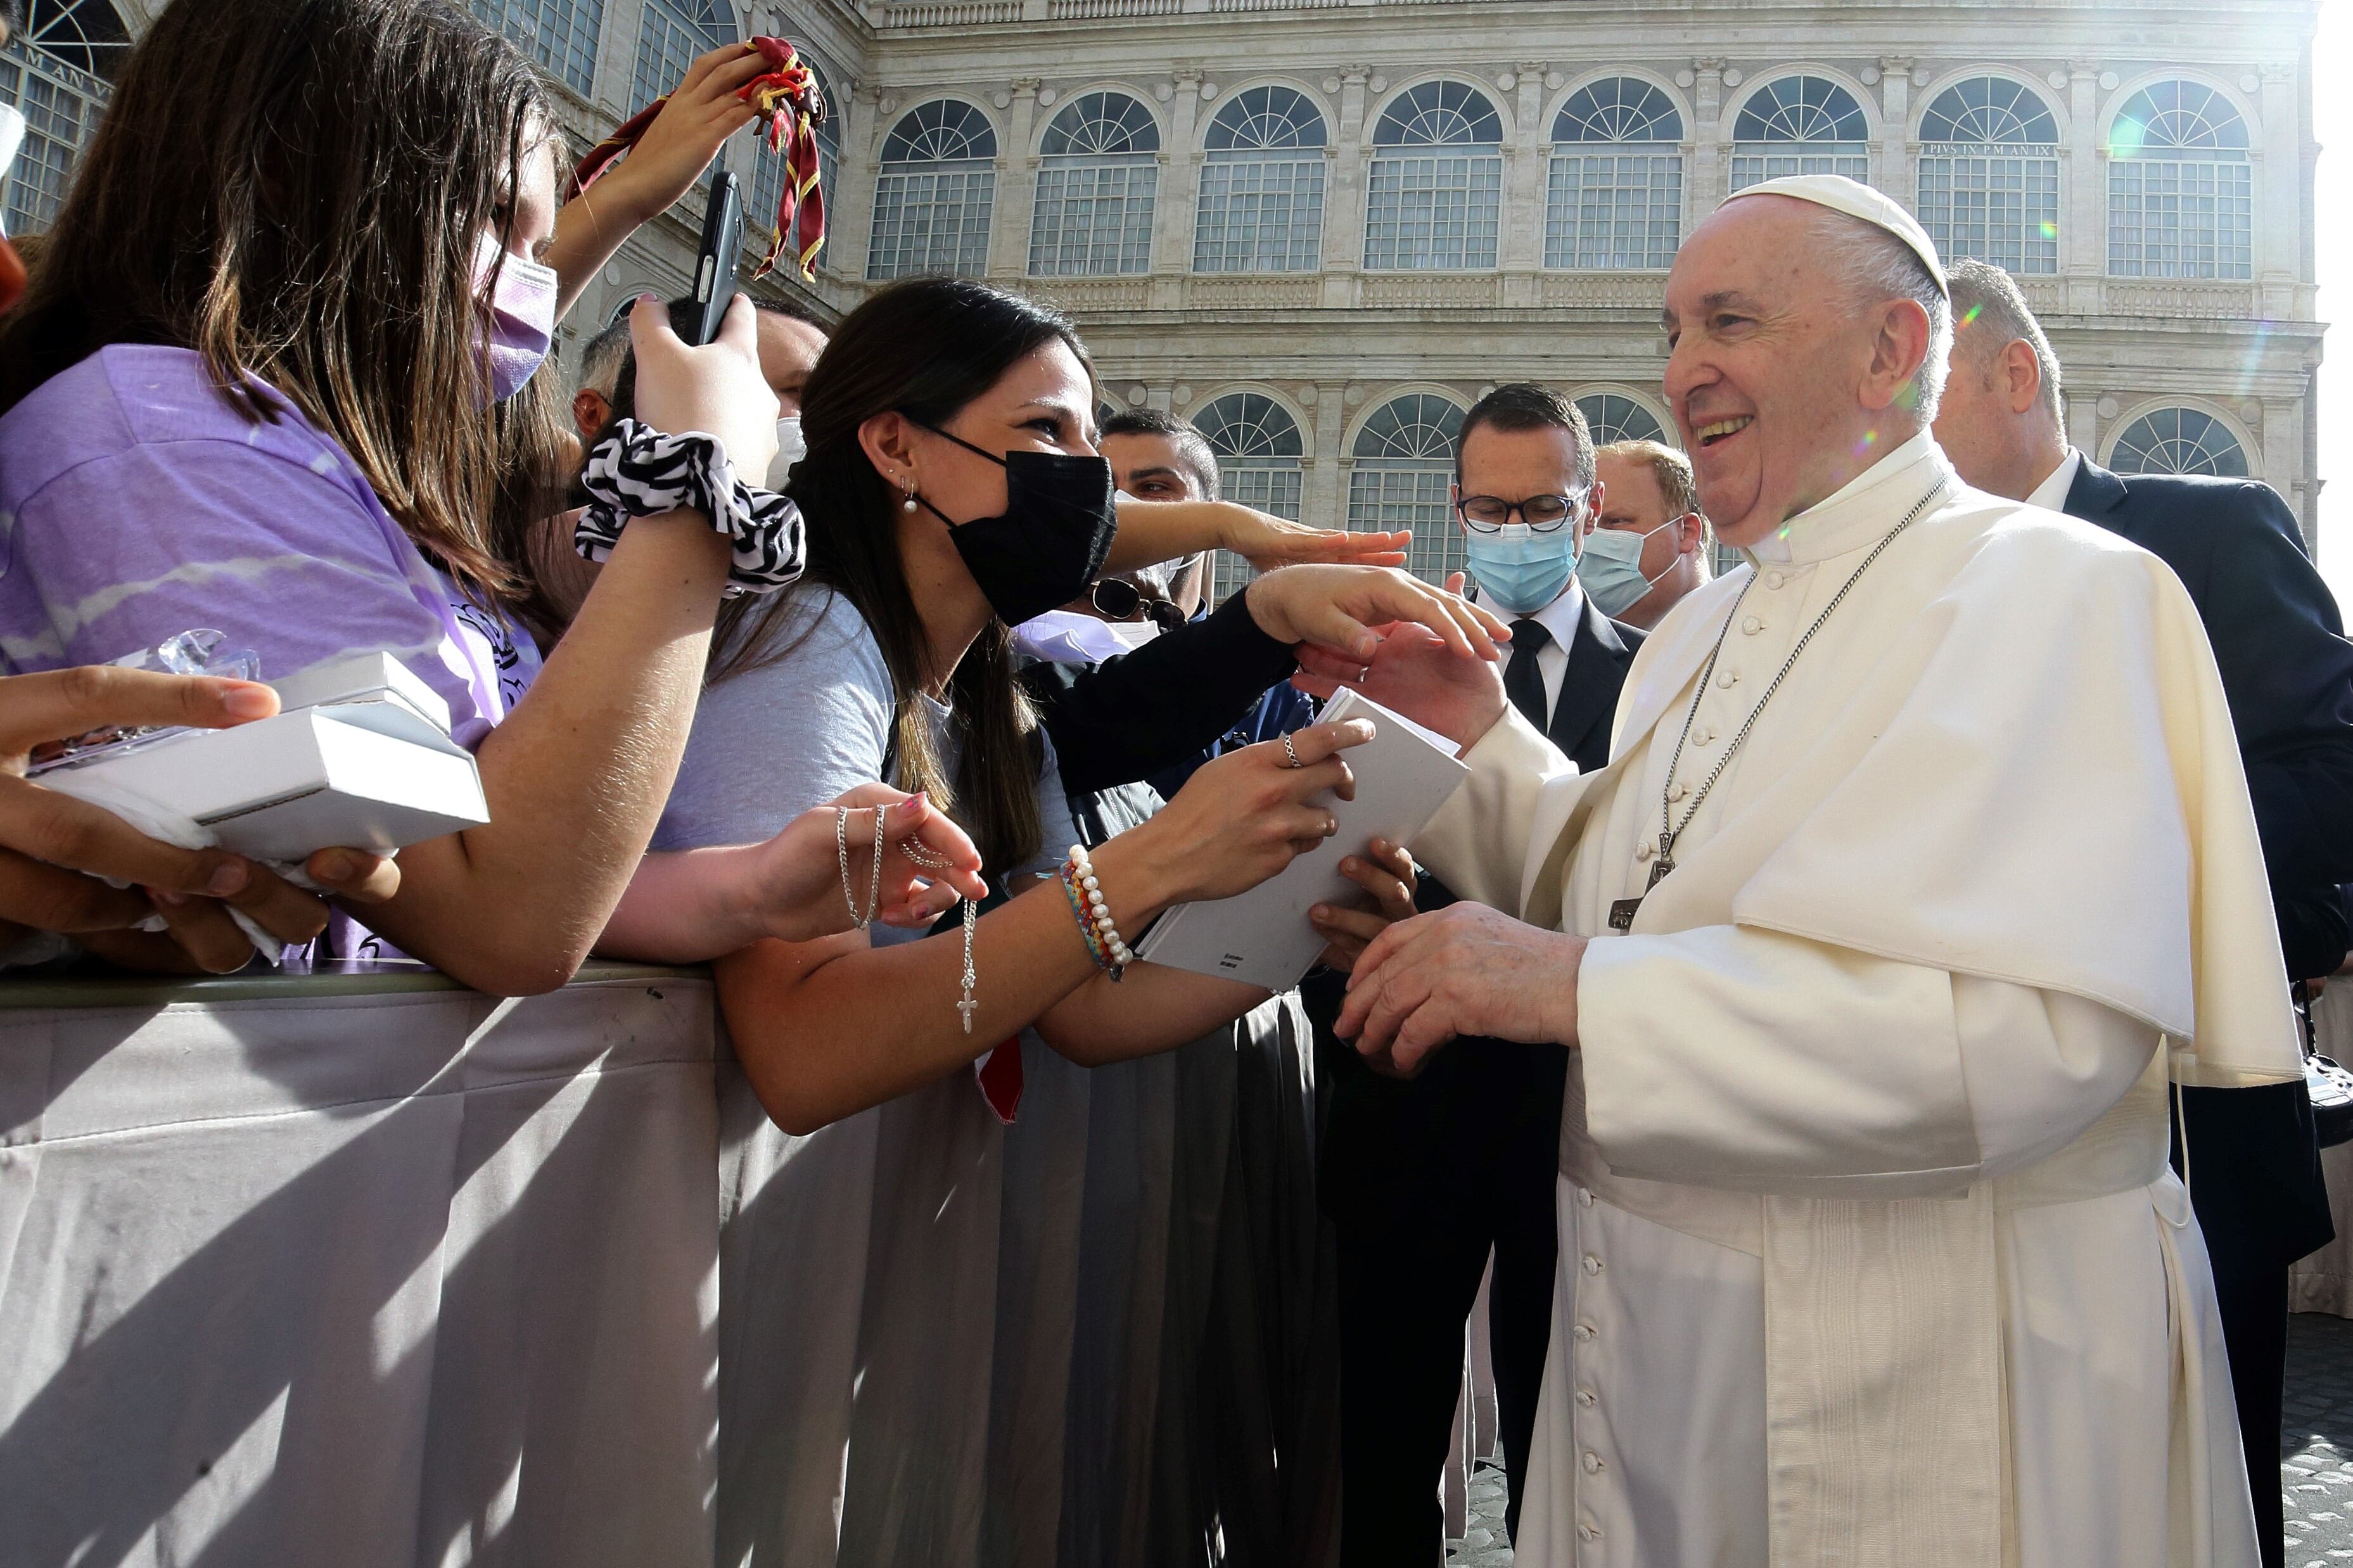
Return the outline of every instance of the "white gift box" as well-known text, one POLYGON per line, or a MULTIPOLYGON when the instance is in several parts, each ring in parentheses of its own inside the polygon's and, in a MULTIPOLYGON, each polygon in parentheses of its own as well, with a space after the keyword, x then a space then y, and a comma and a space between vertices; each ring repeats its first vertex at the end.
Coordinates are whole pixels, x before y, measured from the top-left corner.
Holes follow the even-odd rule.
POLYGON ((1300 982, 1325 946, 1307 917, 1315 903, 1356 904, 1364 891, 1337 869, 1341 858, 1362 852, 1374 838, 1404 845, 1422 829, 1469 774, 1451 742, 1350 690, 1343 689, 1318 712, 1318 723, 1356 717, 1373 721, 1375 739, 1341 752, 1356 779, 1356 799, 1344 802, 1328 790, 1310 799, 1329 810, 1339 825, 1338 833, 1292 860, 1283 871, 1245 893, 1226 900, 1180 905, 1166 911, 1134 950, 1145 961, 1282 991, 1300 982))
POLYGON ((231 729, 175 731, 99 751, 39 772, 39 784, 136 818, 142 807, 161 816, 190 819, 231 851, 263 860, 298 862, 322 847, 350 847, 381 854, 490 820, 473 755, 449 739, 448 705, 394 657, 372 653, 332 663, 275 685, 288 711, 231 729))

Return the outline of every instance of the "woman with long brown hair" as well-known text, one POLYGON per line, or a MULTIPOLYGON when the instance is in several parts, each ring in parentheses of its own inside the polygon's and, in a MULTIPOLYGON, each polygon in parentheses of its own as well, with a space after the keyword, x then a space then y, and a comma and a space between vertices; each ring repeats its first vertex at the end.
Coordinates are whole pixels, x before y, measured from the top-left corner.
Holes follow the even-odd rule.
MULTIPOLYGON (((801 409, 807 450, 789 480, 810 532, 810 573, 774 602, 733 612, 656 847, 686 850, 754 841, 856 782, 920 788, 963 824, 983 853, 992 907, 931 937, 856 931, 812 942, 759 942, 716 964, 736 1062, 722 1272, 722 1553, 829 1561, 839 1518, 840 1561, 936 1560, 957 1519, 1005 1505, 1030 1391, 1018 1386, 1030 1318, 1070 1310, 1036 1265, 1044 1232, 1077 1223, 1021 1166, 1050 1156, 1019 1109, 1028 1068, 1050 1048, 1084 1066, 1176 1047, 1266 1000, 1263 990, 1135 962, 1125 942, 1170 904, 1241 892, 1334 829, 1318 793, 1350 788, 1344 756, 1366 727, 1325 724, 1208 763, 1160 814, 1059 870, 1076 835, 1048 738, 1014 679, 1008 626, 1074 598, 1103 566, 1113 525, 1113 479, 1092 444, 1093 379, 1071 323, 1049 309, 974 281, 930 278, 892 285, 850 313, 810 375, 801 409), (807 1326, 784 1358, 766 1346, 778 1321, 807 1326), (803 1142, 749 1125, 758 1108, 803 1142)), ((1303 619, 1421 620, 1486 653, 1492 622, 1398 572, 1323 565, 1268 573, 1213 616, 1218 632, 1263 648, 1260 686, 1286 673, 1303 619)), ((868 891, 853 876, 836 897, 854 910, 868 891)), ((868 820, 854 813, 839 825, 846 843, 868 820)))
MULTIPOLYGON (((737 123, 728 73, 748 68, 715 54, 697 62, 668 129, 560 223, 556 209, 557 126, 538 75, 513 47, 449 0, 174 0, 131 53, 31 289, 0 324, 0 508, 14 518, 0 588, 0 654, 17 671, 111 658, 193 626, 219 627, 280 679, 352 651, 393 651, 448 700, 457 740, 476 748, 491 822, 405 851, 398 895, 366 912, 375 934, 481 990, 519 994, 562 984, 587 952, 641 857, 682 745, 731 553, 706 504, 631 518, 596 589, 544 668, 508 612, 522 584, 491 535, 502 451, 491 405, 521 388, 543 361, 561 303, 648 205, 686 185, 737 123)), ((659 430, 703 433, 712 470, 764 474, 773 447, 776 403, 758 373, 748 302, 708 348, 688 348, 646 300, 636 311, 642 417, 659 430)))

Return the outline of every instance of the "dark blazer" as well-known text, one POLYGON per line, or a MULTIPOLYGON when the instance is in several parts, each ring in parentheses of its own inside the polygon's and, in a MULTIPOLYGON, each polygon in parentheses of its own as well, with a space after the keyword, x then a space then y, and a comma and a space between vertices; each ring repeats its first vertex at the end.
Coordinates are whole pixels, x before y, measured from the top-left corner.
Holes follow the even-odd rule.
MULTIPOLYGON (((2242 757, 2292 979, 2333 973, 2349 945, 2344 908, 2336 885, 2353 879, 2353 654, 2333 598, 2308 558, 2294 518, 2278 494, 2258 481, 2187 476, 2117 476, 2084 458, 2063 510, 2126 538, 2164 560, 2189 590, 2212 646, 2242 757)), ((2182 1102, 2194 1173, 2192 1190, 2219 1277, 2238 1268, 2278 1267, 2325 1245, 2334 1234, 2313 1140, 2308 1097, 2301 1084, 2253 1089, 2185 1091, 2182 1102)))
POLYGON ((1606 617, 1588 598, 1569 654, 1567 675, 1546 728, 1549 739, 1584 772, 1594 772, 1608 763, 1614 709, 1628 669, 1646 633, 1606 617))
MULTIPOLYGON (((1324 1207, 1336 1219, 1371 1219, 1388 1210, 1403 1224, 1423 1224, 1464 1201, 1482 1201, 1502 1183, 1549 1196, 1557 1165, 1557 1140, 1567 1053, 1554 1046, 1489 1040, 1463 1042, 1436 1054, 1426 1071, 1409 1082, 1372 1074, 1347 1044, 1328 1037, 1345 977, 1318 973, 1302 986, 1318 1037, 1319 1060, 1333 1063, 1333 1100, 1320 1162, 1324 1207)), ((1607 763, 1614 708, 1643 632, 1608 619, 1588 599, 1546 731, 1553 742, 1584 771, 1607 763)), ((1416 901, 1426 911, 1455 901, 1443 884, 1425 876, 1416 901)))

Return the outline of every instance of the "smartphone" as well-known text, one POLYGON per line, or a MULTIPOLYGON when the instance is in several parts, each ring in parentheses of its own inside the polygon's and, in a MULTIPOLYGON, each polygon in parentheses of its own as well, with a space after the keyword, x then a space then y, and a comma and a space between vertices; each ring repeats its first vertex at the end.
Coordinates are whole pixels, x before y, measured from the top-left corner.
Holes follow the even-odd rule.
POLYGON ((699 347, 713 341, 736 290, 736 276, 743 239, 744 215, 740 182, 734 174, 722 171, 715 179, 711 192, 690 296, 670 303, 671 325, 684 342, 699 347))

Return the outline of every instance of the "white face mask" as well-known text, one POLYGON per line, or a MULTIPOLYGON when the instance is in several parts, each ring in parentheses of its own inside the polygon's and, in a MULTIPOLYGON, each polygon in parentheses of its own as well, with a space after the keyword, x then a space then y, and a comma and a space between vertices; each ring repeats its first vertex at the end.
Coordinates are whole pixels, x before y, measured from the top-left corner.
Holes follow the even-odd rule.
POLYGON ((15 106, 0 105, 0 179, 6 176, 17 156, 26 131, 26 119, 15 106))
POLYGON ((781 492, 787 481, 791 468, 807 452, 800 416, 796 414, 780 417, 776 424, 776 453, 767 472, 765 489, 781 492))

